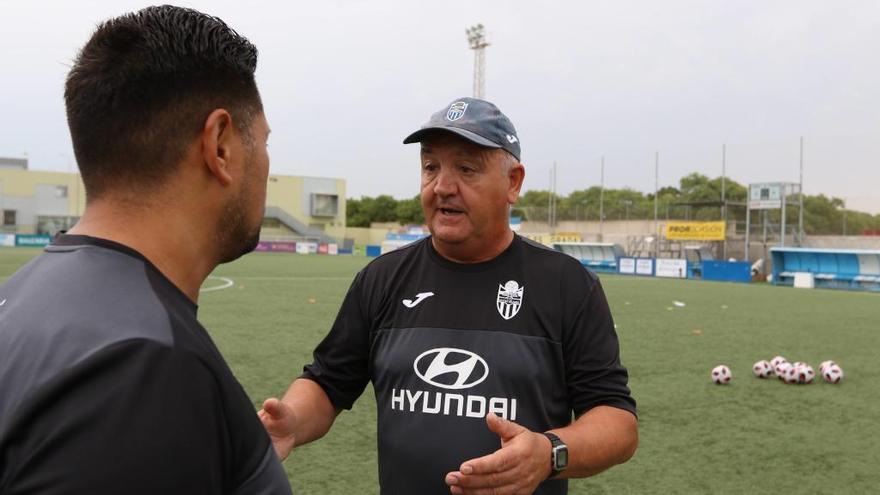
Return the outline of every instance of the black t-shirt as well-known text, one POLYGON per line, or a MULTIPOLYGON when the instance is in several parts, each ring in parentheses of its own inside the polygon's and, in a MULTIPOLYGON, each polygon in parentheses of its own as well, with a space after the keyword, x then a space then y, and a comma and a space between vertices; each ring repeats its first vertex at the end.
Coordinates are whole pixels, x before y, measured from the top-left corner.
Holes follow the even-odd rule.
MULTIPOLYGON (((315 350, 313 363, 305 367, 304 376, 319 383, 336 407, 349 409, 370 380, 374 384, 378 413, 378 446, 380 482, 382 494, 447 494, 444 475, 459 468, 462 462, 494 452, 500 447, 500 439, 486 428, 485 414, 492 411, 537 432, 569 425, 573 413, 577 416, 600 404, 636 412, 627 384, 627 370, 620 364, 618 340, 605 296, 597 278, 573 258, 517 236, 509 247, 495 259, 477 264, 456 264, 438 255, 429 238, 379 257, 357 275, 348 292, 331 331, 315 350)), ((565 479, 542 482, 536 493, 559 494, 568 491, 565 479)))
POLYGON ((88 237, 61 235, 44 253, 17 272, 0 289, 0 494, 79 494, 92 493, 169 494, 290 494, 288 480, 250 401, 203 327, 196 320, 197 307, 139 253, 113 242, 88 237))

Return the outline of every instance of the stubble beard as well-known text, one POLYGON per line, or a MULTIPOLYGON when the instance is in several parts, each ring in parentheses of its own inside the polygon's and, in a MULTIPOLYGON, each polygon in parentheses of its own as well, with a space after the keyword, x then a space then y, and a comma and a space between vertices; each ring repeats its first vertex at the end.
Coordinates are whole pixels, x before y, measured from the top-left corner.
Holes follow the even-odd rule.
MULTIPOLYGON (((259 243, 261 227, 262 222, 257 222, 255 226, 248 225, 249 199, 248 194, 254 180, 253 175, 248 175, 236 196, 230 199, 225 205, 217 226, 217 236, 220 253, 219 263, 227 263, 235 260, 253 251, 259 243)), ((253 169, 249 162, 246 166, 249 171, 253 169)))

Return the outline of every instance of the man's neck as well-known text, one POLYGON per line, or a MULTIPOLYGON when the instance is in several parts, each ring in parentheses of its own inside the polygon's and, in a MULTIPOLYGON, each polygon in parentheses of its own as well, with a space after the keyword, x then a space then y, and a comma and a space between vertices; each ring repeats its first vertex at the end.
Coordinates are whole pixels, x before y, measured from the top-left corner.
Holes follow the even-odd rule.
POLYGON ((465 264, 471 264, 483 262, 491 260, 498 256, 508 248, 514 239, 514 232, 508 228, 501 234, 490 239, 488 243, 479 240, 469 241, 462 243, 445 243, 432 236, 431 240, 434 248, 441 256, 453 262, 465 264))
POLYGON ((199 290, 204 280, 217 265, 213 249, 209 242, 200 242, 198 226, 192 224, 185 215, 164 213, 161 207, 151 208, 123 206, 107 201, 97 201, 88 205, 81 219, 68 233, 75 235, 83 235, 110 240, 134 249, 145 257, 167 278, 194 302, 198 301, 199 290))

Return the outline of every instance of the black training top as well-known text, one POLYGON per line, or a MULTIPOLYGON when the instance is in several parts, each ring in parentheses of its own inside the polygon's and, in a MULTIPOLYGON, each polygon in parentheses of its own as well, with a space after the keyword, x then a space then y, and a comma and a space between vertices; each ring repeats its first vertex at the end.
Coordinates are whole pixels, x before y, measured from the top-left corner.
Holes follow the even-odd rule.
MULTIPOLYGON (((377 402, 380 488, 383 494, 448 494, 443 477, 469 459, 487 455, 500 448, 500 439, 486 428, 485 415, 492 411, 537 432, 568 425, 573 414, 579 415, 598 405, 609 405, 635 413, 635 405, 627 386, 627 370, 620 364, 618 340, 606 300, 598 279, 571 257, 517 236, 503 253, 489 262, 468 265, 449 262, 435 251, 429 238, 379 257, 356 276, 330 332, 314 352, 314 362, 306 367, 303 376, 319 383, 335 406, 348 409, 372 380, 377 402)), ((561 494, 567 491, 566 480, 549 480, 540 485, 536 494, 561 494)))
POLYGON ((197 307, 139 253, 117 243, 83 236, 62 235, 45 252, 18 271, 0 289, 0 493, 82 494, 87 493, 168 494, 290 494, 287 478, 251 402, 196 317, 197 307))

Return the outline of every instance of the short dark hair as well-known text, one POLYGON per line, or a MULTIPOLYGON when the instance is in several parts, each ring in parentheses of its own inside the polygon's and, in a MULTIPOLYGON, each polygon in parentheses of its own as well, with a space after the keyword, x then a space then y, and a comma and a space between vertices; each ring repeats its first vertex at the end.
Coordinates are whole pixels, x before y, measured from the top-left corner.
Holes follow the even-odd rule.
POLYGON ((64 96, 75 155, 89 199, 95 199, 112 187, 134 187, 140 190, 161 184, 181 161, 188 147, 202 129, 206 118, 214 109, 223 108, 230 112, 237 128, 247 139, 253 117, 263 111, 254 76, 257 62, 257 48, 218 18, 190 9, 165 5, 150 7, 102 22, 78 55, 67 77, 64 96))

